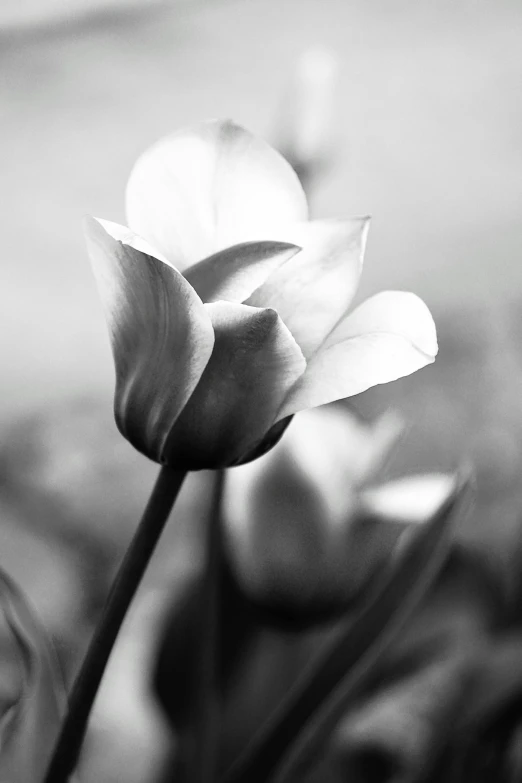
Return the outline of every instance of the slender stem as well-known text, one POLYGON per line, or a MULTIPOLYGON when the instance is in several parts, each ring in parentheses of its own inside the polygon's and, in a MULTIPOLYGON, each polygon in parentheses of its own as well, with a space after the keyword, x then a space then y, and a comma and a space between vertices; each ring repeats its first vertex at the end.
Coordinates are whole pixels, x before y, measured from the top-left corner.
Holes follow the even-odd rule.
POLYGON ((219 718, 220 620, 222 557, 222 504, 225 470, 217 470, 215 478, 212 507, 206 532, 205 561, 202 588, 202 596, 199 655, 198 665, 197 690, 194 696, 194 708, 192 749, 189 783, 215 783, 217 775, 219 733, 219 718))
POLYGON ((106 604, 105 610, 92 639, 85 658, 73 687, 69 703, 69 708, 50 763, 44 783, 66 783, 76 764, 85 733, 89 715, 113 646, 129 606, 134 596, 184 480, 185 472, 162 467, 138 528, 121 564, 106 604))

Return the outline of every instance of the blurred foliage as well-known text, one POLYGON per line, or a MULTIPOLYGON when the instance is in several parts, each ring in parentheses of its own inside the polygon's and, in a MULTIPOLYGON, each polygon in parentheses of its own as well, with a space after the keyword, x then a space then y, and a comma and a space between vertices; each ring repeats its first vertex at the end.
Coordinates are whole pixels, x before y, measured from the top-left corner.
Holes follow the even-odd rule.
MULTIPOLYGON (((112 577, 135 528, 150 491, 157 467, 136 453, 117 432, 110 408, 98 400, 75 399, 68 405, 37 413, 10 425, 4 432, 0 466, 0 563, 19 583, 54 640, 68 682, 72 679, 107 595, 112 577)), ((168 527, 114 653, 108 675, 97 700, 82 763, 81 783, 98 781, 143 783, 152 772, 156 756, 161 761, 161 723, 148 694, 148 666, 142 663, 153 649, 159 610, 168 596, 198 564, 201 555, 196 546, 199 528, 208 511, 208 474, 190 475, 177 503, 175 520, 168 527), (126 755, 130 768, 122 769, 121 760, 126 755)))
MULTIPOLYGON (((374 588, 338 607, 333 619, 331 612, 321 617, 314 613, 306 625, 301 617, 272 611, 266 606, 259 607, 244 592, 225 567, 223 575, 221 679, 221 764, 225 781, 282 781, 299 777, 323 752, 325 742, 347 706, 360 696, 376 668, 386 658, 390 648, 443 569, 451 539, 452 517, 462 510, 464 487, 456 488, 429 522, 418 530, 415 539, 399 558, 393 560, 374 588), (251 699, 252 686, 257 691, 256 660, 264 657, 264 634, 272 629, 283 639, 291 634, 301 648, 312 623, 319 627, 323 641, 321 653, 301 671, 297 666, 292 680, 274 690, 273 668, 265 669, 263 689, 278 707, 273 715, 263 712, 264 699, 251 699), (325 632, 327 626, 332 633, 329 641, 325 632)), ((157 692, 166 712, 180 736, 182 753, 190 741, 191 697, 198 672, 194 664, 194 652, 199 644, 197 619, 201 612, 201 583, 196 581, 181 603, 175 599, 160 652, 156 678, 157 692)), ((182 769, 180 780, 187 779, 182 769)))
POLYGON ((0 570, 0 780, 16 783, 38 783, 47 764, 65 712, 65 693, 55 654, 42 628, 16 585, 4 572, 0 570))
MULTIPOLYGON (((505 781, 520 762, 519 716, 522 699, 521 568, 522 456, 522 406, 519 338, 522 328, 521 308, 514 306, 502 309, 471 309, 436 314, 441 348, 436 364, 413 377, 366 393, 348 403, 370 422, 392 405, 410 425, 378 479, 383 480, 423 470, 452 470, 465 457, 476 467, 476 504, 457 532, 456 547, 438 584, 408 625, 362 695, 345 714, 311 780, 386 781, 396 776, 409 781, 420 775, 439 774, 432 780, 491 780, 502 758, 505 781)), ((56 641, 62 663, 70 678, 104 600, 112 574, 138 519, 153 481, 156 467, 134 452, 118 434, 104 402, 75 399, 68 405, 34 414, 4 427, 0 455, 1 565, 17 579, 56 641)), ((180 603, 199 572, 201 561, 200 532, 208 507, 210 478, 206 473, 191 476, 115 653, 115 663, 99 698, 83 760, 84 779, 144 783, 172 775, 169 734, 153 702, 148 681, 166 608, 180 603), (121 771, 122 755, 135 760, 121 771)), ((223 753, 232 754, 277 704, 283 694, 332 633, 332 625, 286 631, 278 622, 266 624, 266 615, 246 653, 241 646, 242 667, 232 671, 238 655, 223 654, 232 685, 228 692, 223 753)), ((170 703, 181 709, 187 693, 172 679, 170 703)), ((244 611, 233 599, 230 610, 235 634, 244 611)), ((249 611, 245 628, 260 621, 249 611)), ((398 536, 397 529, 387 543, 389 552, 398 536)))

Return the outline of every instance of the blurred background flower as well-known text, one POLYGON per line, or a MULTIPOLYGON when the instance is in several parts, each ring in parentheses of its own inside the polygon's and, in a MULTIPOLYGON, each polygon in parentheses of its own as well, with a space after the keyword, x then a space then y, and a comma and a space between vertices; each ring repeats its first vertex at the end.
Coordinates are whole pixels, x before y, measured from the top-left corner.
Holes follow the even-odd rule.
POLYGON ((310 47, 297 60, 294 71, 283 94, 272 133, 275 145, 292 165, 297 173, 306 193, 312 198, 320 180, 334 163, 339 140, 337 136, 337 115, 339 59, 328 48, 310 47))
POLYGON ((393 413, 383 414, 375 423, 367 424, 343 407, 331 405, 301 413, 291 424, 281 441, 267 455, 227 473, 224 500, 224 526, 232 567, 244 591, 253 601, 295 617, 302 615, 304 620, 339 609, 368 582, 376 567, 376 561, 389 551, 390 541, 400 533, 400 524, 392 531, 379 524, 375 525, 363 508, 360 489, 375 476, 402 430, 402 422, 393 413))

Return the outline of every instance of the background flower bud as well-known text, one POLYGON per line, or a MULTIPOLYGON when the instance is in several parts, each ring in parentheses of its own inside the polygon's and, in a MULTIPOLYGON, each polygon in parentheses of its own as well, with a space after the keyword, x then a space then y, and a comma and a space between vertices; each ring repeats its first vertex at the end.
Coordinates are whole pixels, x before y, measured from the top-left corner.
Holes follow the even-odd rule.
POLYGON ((378 470, 400 433, 402 426, 400 419, 390 411, 372 424, 365 424, 342 406, 327 406, 300 414, 291 424, 283 439, 267 454, 254 462, 229 471, 225 491, 225 526, 233 568, 243 589, 258 602, 294 613, 323 611, 346 600, 368 580, 376 564, 390 545, 389 531, 397 538, 398 528, 379 531, 374 523, 363 524, 360 489, 378 470))

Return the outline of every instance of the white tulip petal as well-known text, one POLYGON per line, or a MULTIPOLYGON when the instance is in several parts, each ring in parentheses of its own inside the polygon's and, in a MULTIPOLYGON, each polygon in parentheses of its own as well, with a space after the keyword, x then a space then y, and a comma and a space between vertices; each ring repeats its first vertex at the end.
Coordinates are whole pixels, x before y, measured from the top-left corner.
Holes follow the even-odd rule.
POLYGON ((126 226, 108 220, 93 218, 87 218, 88 231, 92 228, 96 230, 95 226, 92 225, 92 221, 99 224, 113 239, 142 253, 162 261, 170 266, 175 266, 153 246, 142 237, 138 235, 126 226))
POLYGON ((207 303, 226 300, 242 302, 276 269, 300 252, 300 248, 292 244, 269 241, 264 242, 245 243, 228 248, 203 260, 186 270, 185 276, 202 300, 207 303))
POLYGON ((213 121, 179 131, 153 145, 137 161, 130 175, 126 196, 128 222, 131 228, 149 241, 182 270, 206 257, 227 247, 247 241, 259 241, 276 238, 273 231, 278 226, 307 219, 307 208, 305 196, 296 174, 284 158, 266 143, 230 121, 213 121))
POLYGON ((294 560, 313 543, 316 564, 320 556, 339 543, 339 536, 344 535, 355 507, 359 486, 385 457, 403 426, 399 417, 390 410, 372 424, 367 424, 341 406, 327 406, 303 411, 295 417, 281 441, 263 456, 230 472, 226 481, 224 511, 227 528, 239 557, 252 569, 270 567, 285 557, 294 560), (261 554, 263 549, 272 551, 265 562, 261 554), (279 541, 283 539, 288 542, 287 552, 279 541))
POLYGON ((406 523, 420 523, 428 521, 442 505, 454 490, 457 482, 457 477, 451 474, 435 473, 428 473, 410 476, 387 482, 376 487, 369 488, 362 493, 362 499, 366 510, 384 520, 399 521, 406 523))
POLYGON ((282 319, 293 335, 307 359, 317 351, 333 328, 346 312, 358 287, 369 225, 369 218, 355 218, 350 220, 321 220, 286 228, 285 234, 277 237, 300 245, 303 249, 295 258, 276 269, 245 303, 262 308, 269 306, 277 310, 282 319))
POLYGON ((389 291, 379 293, 362 303, 333 330, 320 349, 309 362, 305 373, 290 392, 278 415, 278 420, 306 408, 313 407, 358 394, 375 385, 389 382, 412 373, 434 361, 438 349, 434 322, 426 305, 415 295, 407 292, 389 291))
POLYGON ((288 390, 305 369, 306 363, 296 342, 275 311, 249 307, 238 303, 218 302, 204 305, 214 327, 215 343, 212 355, 199 383, 178 420, 165 447, 168 463, 194 470, 230 465, 237 461, 260 441, 274 423, 277 411, 288 390))
MULTIPOLYGON (((266 540, 265 547, 278 547, 278 535, 295 538, 289 546, 289 557, 293 558, 310 543, 310 519, 320 533, 311 538, 323 538, 327 541, 336 540, 336 531, 342 531, 346 526, 361 475, 366 473, 369 453, 373 447, 373 429, 339 406, 328 406, 302 411, 292 422, 281 441, 265 455, 230 472, 227 480, 225 496, 225 512, 230 531, 240 549, 250 546, 252 558, 261 551, 260 539, 266 540)), ((266 559, 273 563, 278 559, 274 552, 274 557, 266 559)), ((319 557, 319 547, 314 554, 319 557)))
POLYGON ((373 546, 372 525, 360 524, 359 485, 389 448, 391 435, 397 435, 398 419, 390 413, 373 424, 364 423, 339 404, 303 411, 294 418, 281 441, 262 457, 228 472, 224 491, 223 518, 231 565, 243 590, 260 601, 294 608, 327 606, 347 595, 372 573, 377 556, 382 557, 383 542, 373 546))
POLYGON ((122 226, 90 218, 85 225, 88 248, 109 325, 116 370, 115 414, 119 430, 140 451, 156 461, 160 461, 163 445, 173 425, 197 384, 211 355, 214 342, 212 323, 200 299, 180 273, 162 260, 139 249, 146 247, 122 226))

